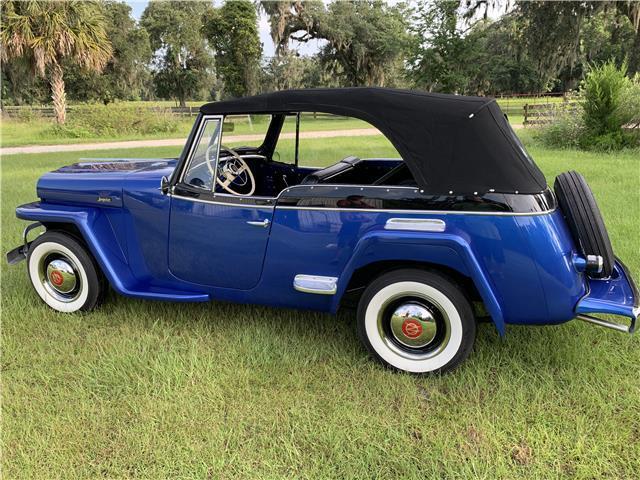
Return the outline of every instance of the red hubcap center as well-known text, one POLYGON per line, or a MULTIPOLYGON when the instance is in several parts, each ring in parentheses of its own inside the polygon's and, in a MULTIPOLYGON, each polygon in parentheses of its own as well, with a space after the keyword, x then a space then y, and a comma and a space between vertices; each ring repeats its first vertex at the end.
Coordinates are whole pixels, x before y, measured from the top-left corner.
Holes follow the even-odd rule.
POLYGON ((50 277, 51 282, 56 286, 61 286, 64 280, 62 275, 59 271, 55 270, 51 272, 50 277))
POLYGON ((408 319, 403 322, 402 327, 402 331, 406 337, 413 339, 417 338, 422 334, 423 328, 421 324, 417 320, 413 319, 408 319))

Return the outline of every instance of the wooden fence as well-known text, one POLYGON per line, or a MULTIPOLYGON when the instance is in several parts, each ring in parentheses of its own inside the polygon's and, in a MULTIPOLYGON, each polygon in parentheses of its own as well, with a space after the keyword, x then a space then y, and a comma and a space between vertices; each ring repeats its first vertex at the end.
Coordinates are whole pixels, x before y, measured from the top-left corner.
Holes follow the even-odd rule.
POLYGON ((523 107, 523 112, 524 116, 523 125, 527 126, 532 125, 540 125, 550 123, 556 118, 561 115, 574 115, 578 113, 579 107, 578 103, 574 101, 566 101, 562 102, 537 104, 525 104, 523 107))
MULTIPOLYGON (((2 106, 2 115, 9 117, 18 117, 24 114, 31 114, 37 117, 51 118, 54 117, 54 112, 53 107, 47 106, 41 106, 37 107, 29 106, 2 106)), ((198 116, 200 106, 174 107, 152 106, 141 106, 152 111, 161 111, 170 112, 174 115, 184 117, 198 116)), ((73 113, 78 107, 71 105, 67 107, 67 113, 73 113)), ((141 107, 133 106, 130 108, 139 108, 141 107)))
MULTIPOLYGON (((571 101, 559 101, 551 103, 526 103, 523 105, 501 105, 502 110, 509 115, 513 115, 524 114, 523 125, 528 126, 539 125, 549 123, 558 115, 567 113, 572 114, 577 113, 578 107, 578 103, 571 101)), ((19 117, 23 115, 32 115, 38 117, 43 117, 50 118, 54 116, 53 108, 49 106, 41 106, 37 107, 27 106, 3 106, 1 115, 9 117, 19 117)), ((175 107, 151 106, 142 106, 153 111, 166 111, 170 112, 174 115, 182 117, 191 117, 199 115, 200 106, 175 107)), ((332 115, 311 112, 305 115, 313 116, 314 119, 319 117, 324 118, 333 118, 332 115)), ((67 107, 67 113, 71 114, 79 107, 72 105, 67 107)), ((137 105, 130 108, 140 108, 137 105)))
MULTIPOLYGON (((49 106, 4 106, 1 111, 2 115, 7 117, 14 118, 24 115, 31 115, 35 117, 54 118, 54 113, 53 108, 49 106)), ((146 108, 152 111, 157 111, 170 112, 174 115, 182 117, 190 117, 197 116, 200 110, 200 106, 174 107, 152 106, 142 106, 142 108, 146 108)), ((303 112, 303 116, 313 117, 315 119, 321 118, 326 119, 343 119, 348 117, 339 116, 318 112, 303 112)), ((67 107, 67 114, 72 113, 79 107, 72 105, 67 107)), ((233 117, 241 117, 246 118, 248 115, 230 115, 233 117)), ((132 106, 129 108, 141 108, 137 106, 132 106)))

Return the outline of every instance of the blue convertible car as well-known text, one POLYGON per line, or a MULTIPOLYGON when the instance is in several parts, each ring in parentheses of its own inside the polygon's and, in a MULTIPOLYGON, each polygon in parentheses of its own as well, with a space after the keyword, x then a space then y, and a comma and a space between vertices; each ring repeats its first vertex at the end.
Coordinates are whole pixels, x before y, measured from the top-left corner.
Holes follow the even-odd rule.
POLYGON ((375 88, 286 91, 203 105, 182 153, 178 159, 118 159, 80 162, 41 176, 36 187, 39 201, 17 207, 18 218, 35 222, 25 229, 24 244, 8 254, 10 264, 26 258, 29 277, 37 294, 52 308, 65 313, 96 308, 109 286, 122 295, 139 298, 187 302, 220 300, 335 312, 344 304, 357 304, 357 327, 360 338, 373 357, 398 370, 418 373, 449 371, 469 355, 475 339, 477 317, 488 316, 502 335, 506 324, 558 324, 576 318, 631 333, 639 313, 637 288, 623 263, 615 257, 602 218, 589 187, 576 171, 558 175, 552 190, 495 103, 491 99, 375 88), (360 158, 345 150, 344 158, 324 159, 327 168, 306 167, 299 126, 302 112, 319 112, 364 120, 381 132, 402 158, 360 158), (243 138, 253 146, 224 146, 225 116, 266 117, 264 135, 243 138), (594 313, 627 317, 627 324, 599 317, 594 313), (45 230, 32 241, 29 233, 35 226, 45 230), (288 147, 287 162, 280 157, 288 147))

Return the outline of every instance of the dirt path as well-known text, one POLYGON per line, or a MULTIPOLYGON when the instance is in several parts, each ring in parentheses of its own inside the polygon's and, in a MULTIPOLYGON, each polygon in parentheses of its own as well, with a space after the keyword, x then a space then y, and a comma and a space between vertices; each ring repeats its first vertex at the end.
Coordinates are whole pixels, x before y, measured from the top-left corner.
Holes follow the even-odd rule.
MULTIPOLYGON (((116 149, 173 146, 183 146, 186 138, 177 138, 175 139, 165 139, 143 140, 90 143, 67 144, 61 145, 43 145, 0 148, 0 155, 64 152, 116 149)), ((362 129, 336 130, 301 132, 299 137, 304 139, 364 136, 379 135, 379 131, 374 128, 364 128, 362 129)), ((233 135, 225 136, 225 143, 231 143, 263 140, 263 134, 248 134, 244 135, 233 135)), ((295 138, 295 133, 282 133, 280 138, 291 139, 295 138)), ((522 128, 522 125, 513 125, 514 129, 522 128)))

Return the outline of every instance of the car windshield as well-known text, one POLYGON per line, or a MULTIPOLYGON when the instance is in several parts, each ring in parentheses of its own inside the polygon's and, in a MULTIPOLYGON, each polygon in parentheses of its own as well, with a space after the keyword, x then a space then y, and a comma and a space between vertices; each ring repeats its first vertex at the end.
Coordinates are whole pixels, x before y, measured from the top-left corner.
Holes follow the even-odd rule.
POLYGON ((220 130, 221 124, 220 119, 216 118, 206 120, 188 169, 184 178, 185 183, 211 191, 213 190, 215 168, 219 151, 220 130))

